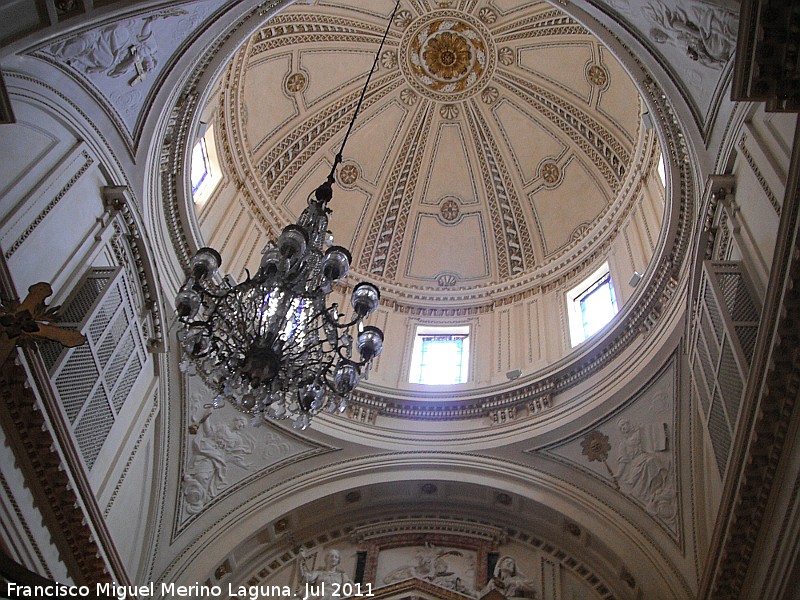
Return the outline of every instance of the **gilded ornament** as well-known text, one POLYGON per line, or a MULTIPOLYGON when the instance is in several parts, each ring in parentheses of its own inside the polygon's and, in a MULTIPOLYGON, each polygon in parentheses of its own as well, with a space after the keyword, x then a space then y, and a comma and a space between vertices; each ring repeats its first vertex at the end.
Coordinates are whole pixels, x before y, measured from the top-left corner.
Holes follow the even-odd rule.
POLYGON ((608 436, 596 430, 587 434, 581 442, 582 454, 586 456, 590 462, 594 461, 603 462, 607 461, 611 447, 608 436))
POLYGON ((587 71, 587 77, 590 82, 594 85, 600 87, 605 86, 608 80, 608 76, 606 70, 602 67, 598 65, 591 65, 587 71))
POLYGON ((459 204, 453 199, 447 199, 441 204, 440 209, 440 214, 443 220, 448 222, 452 222, 456 220, 459 216, 460 212, 459 204))
POLYGON ((513 50, 509 47, 501 47, 498 52, 498 59, 500 63, 506 66, 511 66, 514 62, 514 54, 513 50))
POLYGON ((459 116, 459 109, 456 105, 450 104, 445 104, 440 107, 440 114, 442 118, 450 120, 455 119, 459 116))
POLYGON ((422 56, 428 71, 439 79, 446 80, 454 80, 463 77, 468 71, 471 65, 473 55, 471 47, 465 38, 449 31, 445 31, 429 38, 423 49, 422 56))
POLYGON ((560 175, 560 170, 557 164, 552 162, 548 162, 543 165, 541 171, 542 177, 546 183, 552 185, 558 182, 560 175))
POLYGON ((286 84, 286 89, 291 93, 297 93, 301 91, 306 87, 307 83, 307 79, 305 75, 301 73, 294 73, 287 79, 286 84))
POLYGON ((495 11, 488 7, 485 7, 479 10, 478 16, 483 22, 490 25, 495 23, 497 20, 497 15, 495 11))
POLYGON ((495 60, 495 52, 491 45, 490 33, 481 22, 464 13, 454 11, 436 12, 429 20, 418 22, 408 29, 401 43, 400 66, 406 78, 415 89, 425 95, 444 102, 463 99, 485 86, 492 74, 495 60))
POLYGON ((353 186, 358 179, 359 170, 355 163, 348 163, 340 166, 338 180, 340 184, 347 186, 353 186))

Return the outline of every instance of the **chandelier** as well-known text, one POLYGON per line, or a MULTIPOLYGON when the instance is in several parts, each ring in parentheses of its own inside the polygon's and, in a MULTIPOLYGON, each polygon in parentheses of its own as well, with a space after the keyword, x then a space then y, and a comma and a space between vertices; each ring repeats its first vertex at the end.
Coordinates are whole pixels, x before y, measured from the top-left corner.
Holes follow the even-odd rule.
POLYGON ((372 360, 382 352, 384 335, 378 327, 364 325, 364 320, 379 306, 380 292, 375 285, 362 281, 353 288, 350 300, 351 309, 326 302, 335 285, 346 277, 352 258, 347 248, 334 245, 328 227, 335 171, 342 159, 342 153, 364 98, 371 77, 399 3, 392 14, 348 128, 327 179, 309 197, 306 207, 295 224, 286 225, 277 240, 266 243, 257 273, 238 284, 218 273, 223 259, 214 248, 200 248, 191 259, 189 275, 175 298, 179 323, 178 340, 184 352, 182 370, 199 374, 216 393, 211 405, 218 409, 228 403, 257 418, 293 419, 292 427, 302 431, 309 426, 312 416, 322 411, 345 412, 352 392, 361 379, 367 378, 372 360))

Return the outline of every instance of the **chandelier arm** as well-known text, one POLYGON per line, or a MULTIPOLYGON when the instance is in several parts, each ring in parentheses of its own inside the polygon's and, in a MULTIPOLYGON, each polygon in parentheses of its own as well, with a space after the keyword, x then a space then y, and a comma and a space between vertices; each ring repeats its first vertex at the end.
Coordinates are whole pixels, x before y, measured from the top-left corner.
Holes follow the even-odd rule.
POLYGON ((393 21, 400 4, 400 0, 397 0, 395 6, 387 24, 385 31, 366 81, 361 93, 355 110, 339 150, 336 154, 332 168, 327 179, 328 183, 333 183, 335 180, 335 171, 337 166, 341 163, 343 156, 343 151, 361 107, 369 84, 378 62, 383 47, 393 21))

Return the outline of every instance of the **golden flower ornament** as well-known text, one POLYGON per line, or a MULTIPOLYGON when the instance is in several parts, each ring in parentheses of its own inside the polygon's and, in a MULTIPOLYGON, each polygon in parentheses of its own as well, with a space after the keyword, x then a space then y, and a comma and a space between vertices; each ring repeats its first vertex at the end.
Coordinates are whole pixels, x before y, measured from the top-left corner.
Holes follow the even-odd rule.
POLYGON ((589 461, 605 462, 608 458, 608 454, 611 449, 608 436, 598 431, 592 431, 586 435, 581 442, 582 454, 588 457, 589 461))
POLYGON ((423 51, 423 58, 430 73, 443 80, 454 80, 466 74, 470 67, 472 58, 472 50, 465 38, 448 31, 444 31, 429 39, 423 51))

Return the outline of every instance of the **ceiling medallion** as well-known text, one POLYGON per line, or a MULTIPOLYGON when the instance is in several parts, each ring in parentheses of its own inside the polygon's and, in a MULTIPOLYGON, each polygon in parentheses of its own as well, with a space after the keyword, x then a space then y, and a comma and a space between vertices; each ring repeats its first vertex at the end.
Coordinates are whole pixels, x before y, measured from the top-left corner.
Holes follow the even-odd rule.
POLYGON ((359 168, 354 162, 348 162, 340 167, 338 175, 338 181, 341 185, 346 187, 353 186, 359 178, 359 168))
POLYGON ((541 175, 543 179, 548 185, 552 185, 556 184, 559 180, 560 176, 560 170, 557 164, 553 162, 545 162, 541 168, 541 175))
POLYGON ((440 207, 440 214, 442 219, 450 224, 459 218, 460 212, 459 204, 454 199, 450 198, 442 203, 440 207))
POLYGON ((423 16, 408 27, 401 43, 401 68, 406 78, 414 89, 435 100, 450 102, 466 98, 482 89, 493 73, 496 53, 488 29, 479 21, 464 12, 452 10, 440 10, 423 16))
POLYGON ((601 66, 594 64, 589 67, 587 71, 587 77, 590 83, 599 87, 605 86, 608 80, 608 76, 606 70, 601 66))
POLYGON ((301 73, 295 73, 290 75, 286 81, 286 88, 289 93, 297 93, 301 91, 306 87, 307 83, 307 79, 305 75, 301 73))

